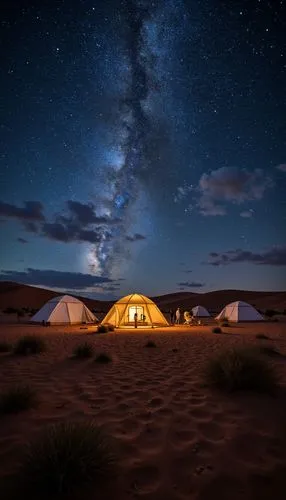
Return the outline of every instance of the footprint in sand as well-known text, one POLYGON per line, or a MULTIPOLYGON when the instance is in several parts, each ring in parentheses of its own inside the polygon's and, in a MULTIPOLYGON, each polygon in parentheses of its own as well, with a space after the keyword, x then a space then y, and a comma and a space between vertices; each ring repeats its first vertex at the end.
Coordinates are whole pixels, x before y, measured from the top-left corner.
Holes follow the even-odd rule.
POLYGON ((156 397, 154 398, 152 398, 148 403, 148 404, 150 407, 155 409, 160 407, 164 404, 164 400, 162 398, 156 397))
POLYGON ((165 407, 160 407, 153 413, 155 414, 162 417, 171 417, 173 414, 174 413, 172 409, 165 407))

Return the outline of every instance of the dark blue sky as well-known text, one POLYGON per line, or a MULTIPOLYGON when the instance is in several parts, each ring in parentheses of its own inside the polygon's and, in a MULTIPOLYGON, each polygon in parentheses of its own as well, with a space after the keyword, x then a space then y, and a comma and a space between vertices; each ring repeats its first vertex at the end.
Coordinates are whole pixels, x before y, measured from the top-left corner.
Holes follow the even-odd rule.
POLYGON ((239 1, 230 2, 165 0, 145 1, 141 0, 51 1, 8 2, 3 11, 1 29, 2 74, 1 89, 1 162, 0 197, 1 245, 0 278, 103 297, 118 296, 134 291, 152 295, 181 290, 200 292, 224 288, 263 290, 282 290, 286 288, 286 97, 285 2, 239 1))

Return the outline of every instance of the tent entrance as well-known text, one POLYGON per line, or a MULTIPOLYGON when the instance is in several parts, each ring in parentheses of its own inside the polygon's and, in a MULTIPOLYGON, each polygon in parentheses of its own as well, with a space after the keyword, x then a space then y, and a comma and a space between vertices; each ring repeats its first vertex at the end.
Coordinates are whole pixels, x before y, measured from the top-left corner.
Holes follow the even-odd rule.
POLYGON ((138 323, 145 323, 146 321, 146 316, 144 313, 144 307, 142 306, 129 306, 128 309, 128 323, 134 323, 134 316, 137 312, 137 319, 138 323))

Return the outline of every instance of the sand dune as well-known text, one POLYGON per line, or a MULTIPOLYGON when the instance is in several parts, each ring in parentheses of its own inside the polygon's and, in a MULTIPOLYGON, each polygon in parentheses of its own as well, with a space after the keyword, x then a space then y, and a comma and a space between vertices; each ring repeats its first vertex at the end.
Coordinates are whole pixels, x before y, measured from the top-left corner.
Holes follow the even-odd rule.
MULTIPOLYGON (((226 346, 262 343, 254 337, 258 332, 267 334, 272 338, 271 343, 286 355, 285 323, 235 325, 225 329, 225 335, 213 335, 210 327, 184 327, 136 332, 121 331, 104 335, 93 335, 94 328, 85 329, 18 325, 1 327, 0 340, 13 341, 24 333, 33 332, 45 336, 49 350, 42 355, 17 358, 12 355, 0 354, 0 390, 12 384, 23 382, 30 383, 39 392, 40 404, 38 408, 18 415, 1 418, 0 435, 0 473, 2 477, 15 471, 22 447, 28 439, 34 438, 45 425, 59 421, 96 419, 117 442, 120 463, 120 477, 116 492, 100 498, 161 500, 214 499, 283 499, 286 489, 286 437, 285 428, 286 406, 286 364, 283 358, 273 359, 281 380, 281 393, 275 398, 252 394, 225 395, 205 387, 202 374, 207 359, 226 346), (107 365, 98 365, 92 360, 72 361, 70 357, 75 346, 83 340, 91 342, 97 352, 106 351, 112 355, 113 361, 107 365), (156 343, 157 348, 149 349, 143 346, 151 339, 156 343)), ((81 500, 92 500, 95 495, 81 496, 81 500)))
MULTIPOLYGON (((207 308, 212 312, 218 312, 227 304, 233 301, 240 300, 246 301, 255 307, 264 311, 267 309, 274 309, 283 312, 286 308, 286 292, 264 292, 237 290, 218 290, 213 292, 203 293, 180 292, 150 298, 166 313, 171 308, 181 307, 187 310, 199 304, 207 308)), ((55 296, 59 295, 59 292, 43 289, 22 284, 7 282, 0 282, 0 309, 4 310, 8 307, 21 308, 23 307, 38 308, 42 307, 46 302, 55 296)), ((113 303, 109 301, 100 301, 74 295, 82 300, 90 309, 94 309, 98 312, 107 312, 113 303)))

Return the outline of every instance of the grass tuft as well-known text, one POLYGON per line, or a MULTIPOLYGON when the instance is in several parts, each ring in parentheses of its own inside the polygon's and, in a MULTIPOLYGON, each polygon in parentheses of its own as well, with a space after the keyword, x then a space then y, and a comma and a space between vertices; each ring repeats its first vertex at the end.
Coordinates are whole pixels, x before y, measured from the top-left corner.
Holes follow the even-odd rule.
POLYGON ((102 480, 111 481, 115 474, 115 456, 109 440, 100 427, 93 423, 78 423, 64 422, 50 427, 44 431, 37 441, 28 446, 21 470, 25 483, 30 491, 40 498, 44 494, 51 498, 55 495, 60 496, 78 491, 91 484, 98 485, 102 480))
POLYGON ((19 412, 27 410, 36 406, 38 402, 35 391, 30 387, 26 385, 18 385, 20 386, 10 387, 0 394, 0 414, 6 414, 19 413, 19 412))
POLYGON ((98 354, 95 359, 95 362, 102 364, 106 364, 112 361, 112 359, 110 355, 106 353, 102 352, 103 353, 98 354))
POLYGON ((156 348, 157 346, 155 343, 155 342, 149 340, 145 345, 145 347, 150 348, 156 348))
POLYGON ((93 356, 94 350, 92 345, 86 342, 76 346, 73 352, 73 358, 80 359, 86 358, 90 358, 93 356))
POLYGON ((14 354, 22 355, 37 354, 46 351, 46 343, 44 339, 42 337, 34 335, 28 335, 21 337, 17 342, 13 349, 14 354))
POLYGON ((213 333, 217 334, 222 333, 222 329, 219 327, 215 327, 212 329, 212 333, 213 333))
POLYGON ((260 392, 271 393, 277 388, 277 377, 271 365, 261 356, 257 350, 246 348, 238 348, 225 351, 210 360, 206 368, 205 376, 208 383, 215 386, 220 389, 228 391, 249 390, 260 392))

